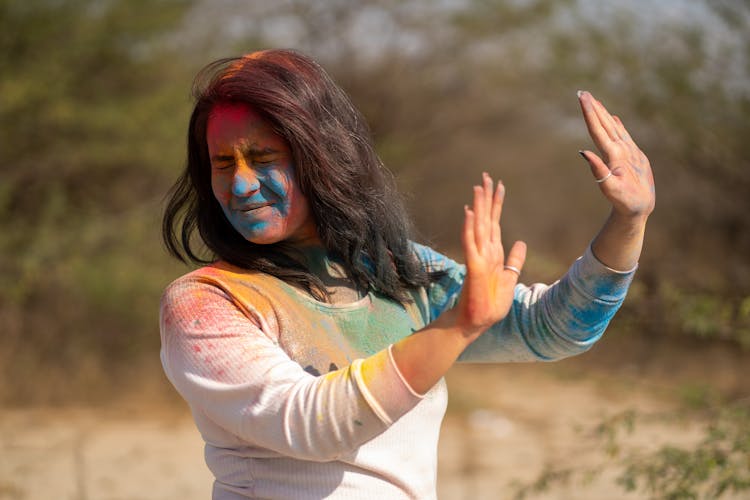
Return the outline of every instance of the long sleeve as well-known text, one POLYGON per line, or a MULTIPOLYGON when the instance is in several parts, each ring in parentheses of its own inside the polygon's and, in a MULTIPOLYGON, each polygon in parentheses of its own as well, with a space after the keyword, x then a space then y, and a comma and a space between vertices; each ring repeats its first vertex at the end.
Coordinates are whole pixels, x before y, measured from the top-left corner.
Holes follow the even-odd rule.
MULTIPOLYGON (((482 335, 463 352, 458 360, 464 362, 497 362, 555 360, 581 353, 590 348, 601 336, 612 318, 623 302, 635 271, 624 272, 615 271, 601 264, 588 247, 583 256, 576 260, 566 274, 552 285, 536 284, 528 286, 520 283, 515 287, 514 300, 508 315, 482 335)), ((444 276, 429 288, 430 320, 434 320, 444 311, 454 306, 458 299, 465 274, 465 267, 425 247, 417 246, 417 254, 430 271, 444 270, 444 276)))
MULTIPOLYGON (((239 309, 224 290, 210 284, 192 280, 178 280, 169 287, 162 298, 160 320, 162 343, 161 358, 165 373, 192 409, 249 446, 264 448, 285 456, 313 461, 329 461, 349 452, 381 433, 419 402, 420 398, 409 391, 397 371, 386 349, 322 376, 313 376, 291 359, 275 340, 268 311, 262 314, 256 310, 251 316, 239 309), (365 381, 363 373, 374 374, 365 381)), ((211 437, 204 434, 207 443, 219 446, 211 437)))

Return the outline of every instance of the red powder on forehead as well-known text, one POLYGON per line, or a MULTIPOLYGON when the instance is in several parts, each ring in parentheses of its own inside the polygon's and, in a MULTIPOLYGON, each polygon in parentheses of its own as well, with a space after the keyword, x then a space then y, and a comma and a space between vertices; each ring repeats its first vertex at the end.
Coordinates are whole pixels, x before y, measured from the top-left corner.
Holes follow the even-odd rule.
POLYGON ((244 122, 250 119, 259 119, 260 115, 253 109, 251 105, 242 102, 220 101, 214 105, 211 109, 207 126, 207 134, 210 135, 216 132, 214 125, 216 124, 214 118, 219 118, 220 121, 233 122, 244 122))

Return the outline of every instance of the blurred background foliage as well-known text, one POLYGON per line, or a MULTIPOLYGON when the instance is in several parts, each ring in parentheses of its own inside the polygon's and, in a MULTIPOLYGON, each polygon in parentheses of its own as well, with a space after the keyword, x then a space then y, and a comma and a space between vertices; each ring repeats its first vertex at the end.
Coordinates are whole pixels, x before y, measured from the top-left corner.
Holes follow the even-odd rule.
MULTIPOLYGON (((650 221, 640 269, 623 311, 615 318, 609 335, 620 335, 618 363, 638 363, 638 358, 661 359, 666 371, 680 363, 670 357, 674 346, 699 350, 721 344, 724 355, 750 349, 750 2, 737 0, 599 2, 591 0, 286 0, 275 2, 231 0, 0 0, 0 403, 7 405, 102 402, 128 393, 154 392, 160 398, 176 398, 161 374, 159 362, 158 301, 164 285, 189 269, 169 259, 160 244, 160 220, 164 195, 183 167, 192 75, 209 60, 268 47, 295 47, 313 56, 328 69, 366 115, 381 154, 398 179, 423 240, 459 259, 457 230, 470 187, 484 169, 503 179, 509 192, 503 222, 505 240, 523 239, 530 244, 525 280, 554 281, 583 250, 607 215, 607 208, 577 150, 592 147, 580 116, 574 91, 588 88, 620 117, 652 161, 657 184, 657 208, 650 221)), ((697 408, 707 423, 707 437, 698 448, 685 451, 665 448, 651 457, 623 457, 621 483, 626 490, 641 487, 654 497, 691 498, 707 491, 747 489, 747 398, 742 388, 718 395, 708 374, 704 380, 711 401, 697 408)), ((552 471, 537 484, 550 484, 570 471, 552 471)))
POLYGON ((484 169, 503 179, 509 188, 503 228, 506 239, 525 239, 530 247, 527 280, 555 280, 583 250, 607 215, 607 207, 576 150, 592 147, 579 114, 575 91, 586 87, 619 115, 653 163, 658 195, 637 280, 614 329, 648 337, 697 337, 739 349, 750 347, 750 14, 747 2, 723 0, 616 3, 579 0, 331 1, 45 0, 0 1, 0 323, 2 330, 0 401, 16 404, 101 400, 144 381, 162 388, 158 356, 158 299, 165 284, 189 269, 170 260, 160 246, 159 228, 163 197, 183 166, 191 77, 209 60, 271 46, 293 46, 315 57, 335 76, 369 120, 381 155, 400 181, 423 240, 456 257, 461 211, 473 182, 484 169))

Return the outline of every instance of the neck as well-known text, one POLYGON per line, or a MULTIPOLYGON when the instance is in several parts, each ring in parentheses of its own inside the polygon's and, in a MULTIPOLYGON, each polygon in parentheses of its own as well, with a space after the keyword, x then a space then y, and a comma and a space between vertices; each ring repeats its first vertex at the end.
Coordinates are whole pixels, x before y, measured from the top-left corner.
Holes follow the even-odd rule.
POLYGON ((353 302, 361 298, 360 292, 349 276, 344 265, 342 260, 328 253, 326 249, 321 245, 303 247, 299 249, 309 270, 319 278, 320 278, 331 297, 331 301, 335 303, 344 303, 353 302))

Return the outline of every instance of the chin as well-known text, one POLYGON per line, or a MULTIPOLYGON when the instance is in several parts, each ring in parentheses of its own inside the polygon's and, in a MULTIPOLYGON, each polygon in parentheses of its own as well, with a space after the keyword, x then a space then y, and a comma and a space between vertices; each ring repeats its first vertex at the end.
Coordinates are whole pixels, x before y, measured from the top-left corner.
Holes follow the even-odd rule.
POLYGON ((267 235, 249 235, 245 237, 246 240, 254 244, 263 245, 268 245, 280 242, 282 238, 275 235, 270 235, 272 234, 267 235))
POLYGON ((269 227, 267 226, 258 231, 248 231, 243 234, 246 240, 252 243, 260 245, 268 245, 278 243, 287 239, 287 235, 285 232, 283 227, 276 226, 269 227))

